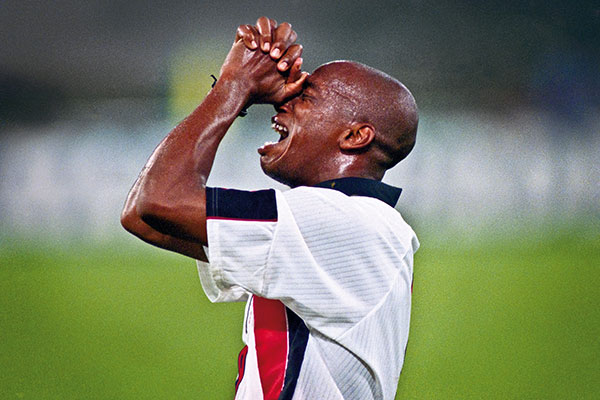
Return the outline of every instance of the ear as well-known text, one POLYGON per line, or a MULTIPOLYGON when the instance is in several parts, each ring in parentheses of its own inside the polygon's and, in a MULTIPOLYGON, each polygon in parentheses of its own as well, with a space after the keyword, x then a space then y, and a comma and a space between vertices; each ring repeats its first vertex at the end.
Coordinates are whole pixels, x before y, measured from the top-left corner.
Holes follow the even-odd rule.
POLYGON ((373 126, 369 124, 356 124, 349 129, 344 131, 340 136, 338 141, 339 147, 343 150, 359 150, 367 147, 375 138, 375 132, 373 126))

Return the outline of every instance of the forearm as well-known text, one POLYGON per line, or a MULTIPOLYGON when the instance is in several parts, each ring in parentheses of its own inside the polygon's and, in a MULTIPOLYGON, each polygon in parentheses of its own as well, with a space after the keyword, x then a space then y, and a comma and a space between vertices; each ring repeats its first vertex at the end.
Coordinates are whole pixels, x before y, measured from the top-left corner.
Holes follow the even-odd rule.
POLYGON ((184 186, 180 179, 187 180, 195 187, 199 185, 198 178, 203 185, 210 172, 218 145, 241 110, 248 101, 249 96, 243 82, 222 79, 218 81, 201 104, 187 117, 168 134, 155 150, 146 165, 140 177, 146 185, 156 183, 157 187, 151 189, 159 192, 173 189, 183 189, 187 192, 190 188, 184 186))
POLYGON ((248 95, 242 83, 231 80, 220 80, 215 86, 200 105, 168 134, 155 150, 148 161, 138 179, 143 186, 142 196, 161 199, 165 197, 177 197, 181 195, 180 190, 187 194, 191 190, 203 188, 211 169, 218 146, 227 131, 248 100, 248 95))
POLYGON ((218 146, 222 139, 240 111, 248 101, 249 96, 243 82, 227 79, 221 79, 197 108, 165 137, 155 150, 147 162, 130 192, 123 212, 122 223, 137 217, 147 225, 159 233, 192 242, 206 243, 205 210, 205 184, 210 172, 218 146))
POLYGON ((193 112, 165 137, 155 150, 144 167, 129 194, 121 218, 124 228, 144 240, 161 247, 188 255, 191 251, 185 246, 192 245, 192 254, 198 254, 202 244, 207 244, 206 219, 206 199, 205 186, 219 145, 230 126, 243 108, 252 103, 279 104, 300 92, 307 74, 300 71, 302 46, 294 43, 296 35, 288 23, 276 28, 272 20, 262 17, 257 21, 257 29, 245 25, 238 28, 235 41, 221 68, 221 78, 197 109, 193 112), (261 43, 274 40, 273 47, 281 51, 278 56, 256 49, 259 34, 261 43))

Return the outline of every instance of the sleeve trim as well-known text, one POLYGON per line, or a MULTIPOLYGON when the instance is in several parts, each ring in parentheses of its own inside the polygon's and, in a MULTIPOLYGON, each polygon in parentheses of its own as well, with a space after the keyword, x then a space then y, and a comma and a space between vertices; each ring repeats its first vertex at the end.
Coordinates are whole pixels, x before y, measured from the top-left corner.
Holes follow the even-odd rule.
POLYGON ((277 222, 277 208, 275 191, 273 189, 254 191, 246 191, 230 189, 214 188, 207 187, 206 190, 206 215, 207 219, 246 221, 273 222, 277 222))
POLYGON ((211 216, 207 216, 208 221, 209 220, 222 220, 237 221, 258 222, 278 222, 277 218, 273 219, 249 219, 241 218, 225 217, 211 216))

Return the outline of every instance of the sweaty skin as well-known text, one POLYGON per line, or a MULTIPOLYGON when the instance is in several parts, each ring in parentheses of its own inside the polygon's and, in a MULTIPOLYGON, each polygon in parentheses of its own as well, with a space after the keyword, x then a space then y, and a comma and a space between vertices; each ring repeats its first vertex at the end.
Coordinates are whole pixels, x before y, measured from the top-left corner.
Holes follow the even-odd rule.
POLYGON ((392 167, 407 155, 414 145, 418 121, 416 104, 411 94, 400 82, 378 71, 359 63, 347 61, 338 61, 322 65, 308 77, 301 94, 275 109, 279 112, 272 119, 284 139, 278 143, 260 148, 262 170, 272 178, 290 186, 313 185, 326 180, 343 177, 360 177, 381 180, 386 170, 392 167))
POLYGON ((256 27, 247 25, 238 27, 235 41, 221 69, 219 80, 199 106, 164 138, 154 151, 139 175, 127 198, 121 217, 121 222, 125 229, 145 241, 157 246, 202 260, 206 260, 202 245, 207 243, 206 232, 205 186, 219 144, 236 117, 243 108, 256 103, 281 103, 299 93, 307 74, 300 71, 302 47, 294 43, 296 35, 289 24, 276 25, 275 21, 260 17, 256 27), (258 44, 269 49, 265 51, 257 49, 258 44))
POLYGON ((418 120, 414 98, 401 83, 379 71, 358 63, 345 61, 325 64, 310 74, 301 71, 302 46, 295 44, 296 34, 286 22, 281 24, 262 16, 255 26, 243 25, 238 28, 235 41, 221 69, 219 80, 199 106, 164 138, 152 154, 129 193, 121 217, 121 223, 127 230, 148 243, 198 259, 207 261, 202 246, 207 244, 205 198, 205 186, 220 142, 241 110, 253 104, 265 103, 274 105, 277 113, 272 120, 274 128, 280 135, 280 141, 259 148, 261 167, 267 175, 289 186, 312 185, 330 179, 345 177, 362 177, 380 180, 386 171, 406 156, 414 145, 418 120))

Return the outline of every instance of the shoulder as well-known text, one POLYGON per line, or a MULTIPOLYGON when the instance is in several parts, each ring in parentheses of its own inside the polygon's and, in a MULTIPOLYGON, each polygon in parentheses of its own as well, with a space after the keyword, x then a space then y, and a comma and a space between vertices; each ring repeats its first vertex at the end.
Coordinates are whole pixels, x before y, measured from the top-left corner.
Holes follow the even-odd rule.
POLYGON ((379 237, 392 236, 403 239, 407 244, 417 237, 413 230, 404 220, 397 210, 379 199, 365 196, 350 196, 336 190, 316 187, 299 187, 283 192, 278 192, 278 209, 280 213, 289 213, 301 230, 314 232, 320 235, 331 234, 349 235, 354 234, 367 236, 374 235, 379 237))
POLYGON ((373 217, 379 215, 401 219, 399 212, 395 209, 382 201, 372 197, 353 195, 351 196, 339 191, 331 189, 316 187, 299 187, 283 192, 279 192, 278 201, 284 200, 292 209, 297 210, 307 209, 316 214, 323 216, 332 215, 330 216, 341 215, 350 216, 357 220, 363 216, 369 216, 373 217))

